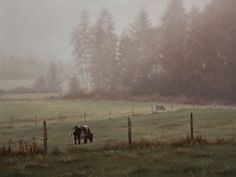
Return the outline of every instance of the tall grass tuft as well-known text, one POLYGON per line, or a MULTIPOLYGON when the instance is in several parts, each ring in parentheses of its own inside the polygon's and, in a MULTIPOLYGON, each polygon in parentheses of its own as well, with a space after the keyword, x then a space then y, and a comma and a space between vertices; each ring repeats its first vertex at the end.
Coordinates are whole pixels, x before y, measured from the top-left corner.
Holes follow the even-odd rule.
POLYGON ((117 143, 107 144, 100 149, 103 150, 122 150, 126 149, 133 150, 138 150, 148 148, 156 148, 160 146, 160 145, 164 143, 161 142, 156 140, 143 139, 138 140, 134 141, 133 141, 131 145, 126 144, 128 143, 123 142, 117 143))
POLYGON ((188 145, 198 144, 205 145, 218 145, 223 144, 225 143, 224 139, 208 139, 201 136, 196 136, 192 141, 191 138, 187 136, 186 138, 181 138, 176 140, 170 141, 165 142, 165 141, 152 140, 146 139, 142 139, 132 142, 131 146, 124 142, 108 144, 102 147, 101 150, 123 150, 127 149, 132 150, 138 150, 150 148, 153 149, 160 147, 162 145, 175 145, 179 146, 188 145))
POLYGON ((19 155, 26 156, 31 156, 41 154, 43 154, 42 148, 41 150, 39 146, 36 142, 28 143, 26 141, 20 140, 18 143, 18 147, 13 147, 12 141, 9 141, 8 146, 4 146, 0 148, 0 156, 21 156, 19 155))
POLYGON ((177 145, 189 145, 193 144, 208 145, 217 145, 225 143, 225 140, 223 139, 208 139, 200 135, 195 137, 194 137, 193 141, 188 135, 186 138, 182 138, 175 141, 170 144, 177 145))

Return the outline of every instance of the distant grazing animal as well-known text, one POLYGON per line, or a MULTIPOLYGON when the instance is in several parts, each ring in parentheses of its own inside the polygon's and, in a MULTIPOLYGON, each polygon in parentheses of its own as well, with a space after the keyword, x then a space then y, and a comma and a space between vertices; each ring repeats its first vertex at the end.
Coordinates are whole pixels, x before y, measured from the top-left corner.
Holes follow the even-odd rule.
POLYGON ((82 140, 83 139, 85 144, 86 144, 88 140, 92 143, 93 141, 93 135, 95 134, 91 133, 91 132, 88 126, 86 125, 85 125, 81 127, 81 132, 80 139, 82 140))
POLYGON ((91 132, 87 125, 80 126, 76 125, 73 129, 74 129, 74 131, 72 135, 74 136, 74 143, 77 144, 77 140, 79 145, 81 142, 81 140, 84 140, 85 145, 89 139, 90 142, 93 142, 93 135, 95 134, 91 133, 91 132))
POLYGON ((162 105, 156 105, 156 110, 159 111, 165 111, 165 107, 162 105))

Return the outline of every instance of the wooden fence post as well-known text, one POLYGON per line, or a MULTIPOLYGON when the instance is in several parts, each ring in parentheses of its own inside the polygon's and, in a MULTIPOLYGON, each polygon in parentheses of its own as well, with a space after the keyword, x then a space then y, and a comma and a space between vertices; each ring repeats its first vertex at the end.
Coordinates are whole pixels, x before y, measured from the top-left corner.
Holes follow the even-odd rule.
POLYGON ((35 115, 35 127, 37 127, 37 115, 35 115))
POLYGON ((44 154, 47 154, 47 138, 48 140, 47 133, 47 128, 46 121, 43 121, 43 146, 44 150, 43 148, 44 154))
POLYGON ((10 128, 13 128, 13 116, 11 116, 10 119, 10 128))
POLYGON ((132 106, 132 116, 134 116, 134 110, 132 106))
POLYGON ((84 121, 86 121, 87 114, 88 113, 84 112, 84 121))
POLYGON ((193 113, 191 113, 190 116, 190 129, 191 137, 191 141, 195 140, 194 139, 193 125, 193 113))
POLYGON ((131 127, 131 119, 128 115, 128 144, 131 145, 132 141, 131 127))
POLYGON ((173 111, 173 104, 171 104, 171 111, 173 111))
POLYGON ((216 101, 215 100, 214 105, 215 110, 217 106, 216 101))
POLYGON ((153 113, 154 112, 153 107, 152 105, 151 107, 151 113, 153 113))

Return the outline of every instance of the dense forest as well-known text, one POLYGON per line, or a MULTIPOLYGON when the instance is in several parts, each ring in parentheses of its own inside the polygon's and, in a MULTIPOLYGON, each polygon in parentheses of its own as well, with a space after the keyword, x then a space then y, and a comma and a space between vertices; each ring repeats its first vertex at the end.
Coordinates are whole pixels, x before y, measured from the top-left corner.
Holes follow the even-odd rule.
POLYGON ((71 37, 71 41, 75 66, 57 61, 52 62, 34 57, 8 56, 0 55, 0 80, 29 80, 33 82, 32 88, 29 92, 61 92, 66 86, 68 91, 71 92, 71 96, 87 93, 94 95, 98 95, 112 97, 128 97, 160 95, 166 97, 185 97, 190 100, 205 100, 236 101, 236 84, 235 80, 236 70, 236 51, 234 48, 236 45, 236 13, 235 9, 236 5, 236 0, 229 0, 222 2, 222 0, 213 0, 204 9, 199 9, 195 7, 186 10, 182 0, 170 0, 167 8, 161 19, 161 23, 153 25, 146 11, 141 10, 123 32, 119 33, 115 26, 115 22, 111 14, 108 10, 102 10, 100 14, 95 21, 91 17, 89 12, 84 10, 81 15, 78 23, 74 28, 71 37))
POLYGON ((129 26, 121 35, 117 35, 114 23, 110 11, 103 10, 95 23, 91 23, 88 12, 84 10, 79 23, 74 30, 72 36, 73 53, 77 68, 80 80, 80 84, 84 90, 92 90, 97 94, 114 96, 115 95, 146 95, 159 94, 165 96, 184 96, 191 99, 227 100, 236 101, 236 84, 235 80, 236 68, 236 21, 235 23, 236 13, 235 9, 236 5, 236 0, 229 0, 222 2, 222 0, 214 0, 205 8, 200 10, 194 7, 190 11, 186 11, 181 0, 171 0, 162 19, 161 25, 156 26, 152 25, 147 13, 142 9, 129 26))

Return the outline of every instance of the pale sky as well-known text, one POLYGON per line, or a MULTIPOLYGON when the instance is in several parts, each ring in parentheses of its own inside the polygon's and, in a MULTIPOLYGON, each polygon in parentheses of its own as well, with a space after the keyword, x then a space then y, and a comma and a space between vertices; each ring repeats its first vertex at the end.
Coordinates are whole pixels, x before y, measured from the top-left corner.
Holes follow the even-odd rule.
MULTIPOLYGON (((126 28, 140 10, 143 9, 147 12, 154 25, 160 24, 160 18, 165 10, 168 0, 0 0, 0 55, 5 54, 9 55, 30 56, 36 56, 43 59, 64 60, 72 60, 70 40, 72 29, 79 21, 82 9, 87 9, 90 13, 93 22, 97 17, 101 9, 106 8, 112 13, 118 33, 124 28, 126 28)), ((186 9, 190 9, 193 4, 201 8, 204 7, 209 0, 184 0, 186 9)))

